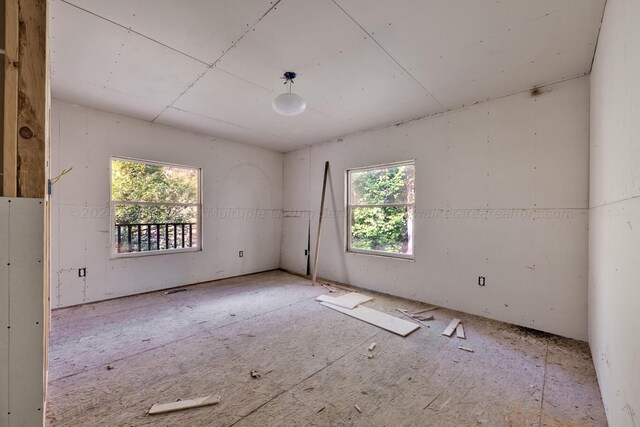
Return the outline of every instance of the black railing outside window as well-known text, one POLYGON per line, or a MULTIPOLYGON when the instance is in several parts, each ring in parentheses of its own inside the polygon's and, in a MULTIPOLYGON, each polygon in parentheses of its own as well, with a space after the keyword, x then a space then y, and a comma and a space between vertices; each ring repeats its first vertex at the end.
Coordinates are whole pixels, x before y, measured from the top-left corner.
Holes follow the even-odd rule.
POLYGON ((168 250, 197 247, 198 246, 197 237, 197 223, 147 223, 143 224, 115 224, 116 253, 130 253, 168 250))

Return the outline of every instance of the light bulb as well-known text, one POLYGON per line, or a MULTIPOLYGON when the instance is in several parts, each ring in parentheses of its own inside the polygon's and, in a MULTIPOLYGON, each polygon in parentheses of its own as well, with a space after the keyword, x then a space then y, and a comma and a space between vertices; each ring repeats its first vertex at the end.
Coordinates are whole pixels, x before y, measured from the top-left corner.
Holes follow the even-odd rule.
POLYGON ((290 116, 294 116, 299 114, 303 112, 306 108, 306 104, 304 100, 299 96, 295 94, 291 93, 285 93, 280 95, 275 98, 272 104, 274 111, 281 115, 290 116))

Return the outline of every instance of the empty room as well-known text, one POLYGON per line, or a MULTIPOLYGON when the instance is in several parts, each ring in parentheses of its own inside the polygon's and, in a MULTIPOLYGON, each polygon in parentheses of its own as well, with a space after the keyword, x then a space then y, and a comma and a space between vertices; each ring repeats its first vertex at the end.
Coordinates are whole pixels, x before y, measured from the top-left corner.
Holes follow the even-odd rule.
POLYGON ((80 426, 640 426, 640 7, 639 0, 3 0, 0 5, 1 98, 0 297, 0 427, 80 426))

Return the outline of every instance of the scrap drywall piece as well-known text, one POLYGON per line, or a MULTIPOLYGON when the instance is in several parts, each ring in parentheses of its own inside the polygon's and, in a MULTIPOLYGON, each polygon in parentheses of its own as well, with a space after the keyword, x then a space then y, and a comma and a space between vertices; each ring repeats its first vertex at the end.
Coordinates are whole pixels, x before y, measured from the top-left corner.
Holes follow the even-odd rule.
POLYGON ((458 325, 461 321, 460 319, 454 318, 442 334, 446 336, 451 337, 451 336, 458 325))
POLYGON ((149 415, 153 415, 158 414, 176 411, 192 408, 212 405, 220 403, 220 395, 210 395, 205 397, 160 404, 154 404, 148 411, 149 415))
POLYGON ((462 339, 466 339, 466 337, 464 329, 462 323, 459 323, 456 328, 456 335, 457 337, 462 339))
POLYGON ((419 325, 394 316, 389 315, 367 307, 359 306, 353 309, 349 309, 324 302, 319 303, 324 306, 381 328, 397 334, 404 337, 408 335, 420 327, 419 325))
POLYGON ((325 295, 321 295, 316 298, 317 301, 325 302, 345 308, 352 309, 365 302, 372 300, 374 298, 354 292, 352 292, 337 297, 333 297, 325 295))

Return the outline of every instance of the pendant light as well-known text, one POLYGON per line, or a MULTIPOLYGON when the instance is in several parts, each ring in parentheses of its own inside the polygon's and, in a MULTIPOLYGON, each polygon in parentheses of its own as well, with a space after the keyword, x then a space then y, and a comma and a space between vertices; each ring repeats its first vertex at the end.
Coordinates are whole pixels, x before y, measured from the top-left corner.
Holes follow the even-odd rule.
POLYGON ((294 116, 303 112, 306 108, 306 102, 298 95, 291 93, 291 87, 293 83, 293 79, 297 76, 295 72, 290 71, 284 73, 283 79, 285 79, 285 85, 289 83, 289 92, 280 95, 275 98, 272 104, 274 111, 285 116, 294 116))

